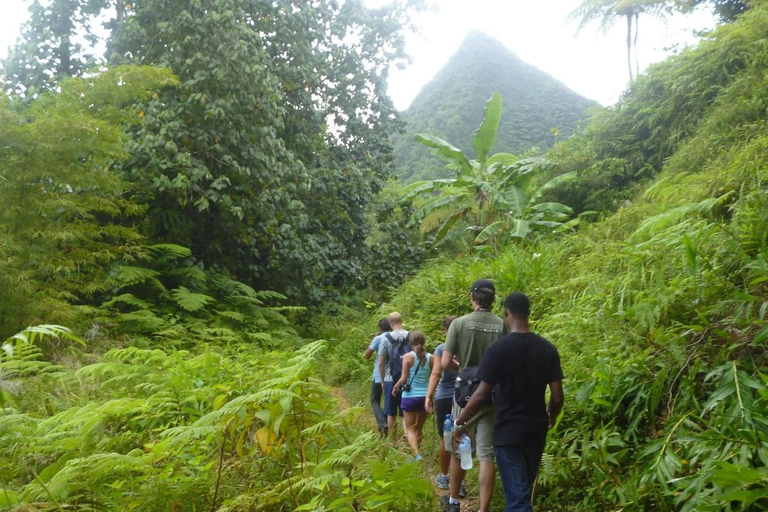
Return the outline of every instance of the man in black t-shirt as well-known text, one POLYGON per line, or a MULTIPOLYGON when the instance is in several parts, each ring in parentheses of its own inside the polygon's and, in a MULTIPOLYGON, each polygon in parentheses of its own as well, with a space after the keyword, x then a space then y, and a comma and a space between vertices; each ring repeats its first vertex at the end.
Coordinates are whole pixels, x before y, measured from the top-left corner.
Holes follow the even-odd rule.
POLYGON ((494 342, 486 352, 476 375, 482 382, 456 421, 455 438, 459 439, 463 432, 464 423, 480 409, 496 386, 493 398, 495 409, 493 441, 497 465, 507 505, 506 512, 531 512, 531 493, 541 459, 548 429, 554 425, 563 406, 562 372, 558 351, 551 342, 530 331, 528 320, 530 305, 528 297, 515 291, 504 300, 504 318, 509 334, 494 342), (548 407, 544 404, 547 385, 551 393, 548 407))

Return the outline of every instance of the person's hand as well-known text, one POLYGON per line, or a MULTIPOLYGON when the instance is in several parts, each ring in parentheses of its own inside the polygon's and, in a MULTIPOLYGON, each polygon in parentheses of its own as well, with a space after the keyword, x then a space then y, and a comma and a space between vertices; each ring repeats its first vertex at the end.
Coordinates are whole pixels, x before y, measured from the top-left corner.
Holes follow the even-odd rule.
POLYGON ((385 391, 385 385, 383 381, 382 380, 381 385, 382 393, 386 392, 385 391))
POLYGON ((393 388, 392 393, 391 393, 393 397, 396 397, 399 391, 398 385, 397 384, 393 386, 393 388))
POLYGON ((433 406, 430 397, 426 397, 425 400, 425 411, 430 414, 433 412, 433 406))
POLYGON ((455 427, 452 432, 454 440, 457 444, 457 446, 460 441, 462 436, 466 433, 466 429, 460 429, 455 427))

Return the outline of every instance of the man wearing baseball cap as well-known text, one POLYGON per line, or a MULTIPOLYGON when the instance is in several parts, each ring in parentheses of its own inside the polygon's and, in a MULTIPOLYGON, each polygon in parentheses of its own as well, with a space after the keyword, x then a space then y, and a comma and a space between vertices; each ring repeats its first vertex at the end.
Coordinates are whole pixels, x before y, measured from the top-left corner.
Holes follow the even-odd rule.
MULTIPOLYGON (((443 368, 462 371, 479 366, 485 353, 490 345, 504 334, 504 321, 490 311, 495 298, 495 287, 492 281, 484 278, 474 282, 470 288, 470 296, 473 312, 458 318, 452 322, 448 331, 441 361, 443 368), (453 360, 454 355, 458 356, 459 362, 458 366, 453 360)), ((479 512, 489 512, 495 476, 494 450, 492 437, 494 416, 493 405, 485 405, 461 427, 468 431, 479 462, 479 512)), ((445 448, 453 453, 450 469, 449 495, 443 497, 442 504, 446 512, 460 512, 458 496, 465 471, 461 469, 455 443, 451 443, 455 446, 445 448)), ((462 410, 454 400, 453 417, 458 418, 462 410)))

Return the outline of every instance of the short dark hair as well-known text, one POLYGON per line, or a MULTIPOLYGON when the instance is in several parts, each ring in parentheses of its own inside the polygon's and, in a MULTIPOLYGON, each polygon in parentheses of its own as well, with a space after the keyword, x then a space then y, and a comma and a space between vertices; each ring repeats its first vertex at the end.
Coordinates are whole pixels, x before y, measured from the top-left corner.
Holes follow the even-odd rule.
POLYGON ((442 324, 443 329, 447 330, 450 326, 453 321, 458 317, 454 315, 449 315, 451 316, 446 316, 443 321, 442 324))
POLYGON ((411 331, 409 335, 409 342, 411 346, 418 345, 424 345, 426 341, 425 334, 421 331, 411 331))
POLYGON ((521 292, 515 291, 507 296, 504 301, 504 307, 514 316, 528 317, 530 313, 530 300, 526 295, 521 292))
POLYGON ((485 308, 490 308, 494 302, 495 296, 495 292, 487 288, 479 288, 470 292, 473 299, 480 307, 485 308))
POLYGON ((391 326, 389 321, 387 318, 383 318, 379 320, 378 325, 380 331, 383 332, 390 332, 391 330, 391 326))

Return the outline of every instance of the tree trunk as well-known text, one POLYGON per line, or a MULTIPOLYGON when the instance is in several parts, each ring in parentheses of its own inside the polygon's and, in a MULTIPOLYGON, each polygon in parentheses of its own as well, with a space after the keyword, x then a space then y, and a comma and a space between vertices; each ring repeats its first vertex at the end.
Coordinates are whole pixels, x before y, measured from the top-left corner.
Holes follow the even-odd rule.
POLYGON ((627 21, 627 38, 626 42, 627 46, 627 61, 628 65, 629 77, 630 82, 634 81, 633 80, 633 76, 631 59, 632 39, 632 14, 630 13, 626 15, 627 21))
POLYGON ((635 19, 634 47, 635 57, 635 65, 636 69, 635 76, 638 77, 640 72, 639 71, 638 47, 637 43, 638 39, 639 25, 639 12, 636 12, 634 17, 635 19))
POLYGON ((116 12, 116 21, 115 32, 119 32, 122 28, 124 23, 125 7, 125 0, 115 0, 116 12))

